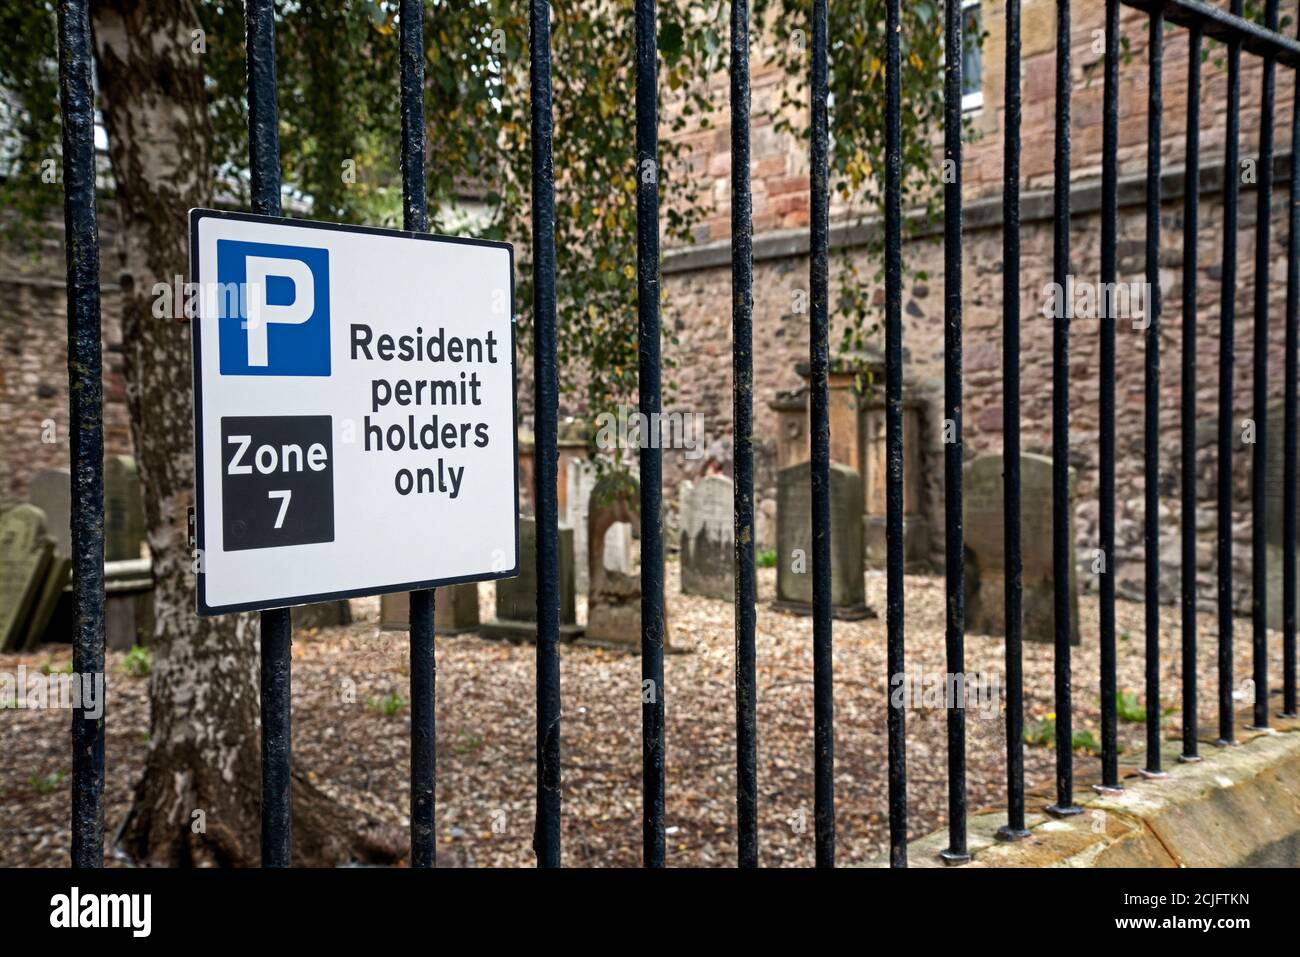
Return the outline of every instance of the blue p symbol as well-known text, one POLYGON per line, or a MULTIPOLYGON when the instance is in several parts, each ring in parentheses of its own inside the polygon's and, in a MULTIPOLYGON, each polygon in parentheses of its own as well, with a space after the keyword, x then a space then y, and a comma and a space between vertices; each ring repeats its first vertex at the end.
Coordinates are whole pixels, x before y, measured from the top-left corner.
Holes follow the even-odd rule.
POLYGON ((330 354, 328 251, 324 249, 218 239, 217 246, 218 315, 220 372, 224 375, 325 376, 331 373, 330 354))

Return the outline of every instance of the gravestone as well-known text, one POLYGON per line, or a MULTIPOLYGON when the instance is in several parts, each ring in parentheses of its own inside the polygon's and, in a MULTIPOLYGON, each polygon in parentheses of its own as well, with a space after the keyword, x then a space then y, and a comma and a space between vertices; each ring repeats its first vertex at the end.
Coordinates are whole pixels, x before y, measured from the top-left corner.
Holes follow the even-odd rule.
POLYGON ((619 521, 613 524, 606 530, 601 550, 603 564, 605 568, 626 575, 632 574, 636 567, 636 561, 634 557, 634 539, 632 523, 619 521))
MULTIPOLYGON (((963 474, 965 569, 965 610, 967 631, 974 634, 1005 635, 1005 587, 1002 455, 983 455, 965 464, 963 474)), ((1047 643, 1054 642, 1054 600, 1052 490, 1052 459, 1044 455, 1021 455, 1022 631, 1023 640, 1047 643)), ((1080 644, 1077 576, 1073 533, 1067 535, 1070 547, 1070 631, 1072 644, 1080 644)), ((1070 470, 1070 511, 1072 515, 1075 472, 1070 470)))
MULTIPOLYGON (((435 588, 434 623, 435 635, 455 635, 477 630, 480 624, 478 586, 477 581, 435 588)), ((397 592, 381 595, 380 626, 382 630, 409 630, 410 624, 409 607, 409 592, 397 592)))
MULTIPOLYGON (((586 460, 591 435, 585 423, 570 417, 558 422, 556 438, 556 495, 559 521, 572 524, 572 509, 574 487, 570 480, 572 462, 586 460)), ((518 479, 520 514, 527 517, 536 517, 536 441, 534 432, 522 427, 518 431, 518 479)), ((588 488, 577 490, 583 493, 581 501, 585 503, 588 488)))
POLYGON ((47 531, 55 543, 55 556, 72 557, 70 512, 71 506, 70 472, 66 469, 46 469, 34 475, 29 485, 28 502, 42 510, 46 517, 47 531))
MULTIPOLYGON (((1265 526, 1266 582, 1265 597, 1266 623, 1269 628, 1280 630, 1283 626, 1283 608, 1284 528, 1284 498, 1285 422, 1284 407, 1279 404, 1268 409, 1266 420, 1265 477, 1265 526)), ((1249 468, 1253 466, 1253 460, 1248 447, 1245 453, 1249 468)))
MULTIPOLYGON (((56 617, 62 622, 71 616, 71 593, 64 590, 70 582, 72 553, 70 512, 71 504, 70 472, 66 469, 46 469, 34 475, 29 485, 28 498, 30 503, 45 512, 48 533, 54 542, 54 552, 45 578, 29 619, 23 648, 33 648, 46 638, 56 617)), ((65 633, 49 636, 54 640, 71 640, 66 629, 59 629, 65 633)))
POLYGON ((709 475, 693 486, 685 482, 679 518, 681 550, 680 557, 681 589, 684 594, 700 595, 727 600, 734 598, 735 546, 733 484, 732 479, 719 475, 709 475))
MULTIPOLYGON (((513 578, 497 580, 496 585, 495 620, 484 623, 480 630, 482 637, 537 641, 537 612, 536 519, 522 517, 519 522, 519 575, 513 578)), ((573 530, 561 524, 557 530, 560 562, 560 640, 572 640, 582 634, 583 629, 576 622, 576 602, 574 580, 573 530)))
MULTIPOLYGON (((70 584, 72 563, 70 559, 58 554, 57 548, 48 565, 44 580, 32 606, 28 619, 25 638, 20 646, 25 650, 33 649, 47 637, 46 633, 54 619, 60 603, 65 598, 64 589, 70 584)), ((71 635, 51 636, 51 640, 71 640, 71 635)))
POLYGON ((567 462, 566 483, 566 511, 561 514, 561 520, 573 530, 574 550, 575 590, 586 594, 589 587, 589 551, 587 541, 587 520, 590 497, 597 480, 594 464, 584 459, 572 458, 567 462))
POLYGON ((292 612, 294 628, 312 629, 349 624, 353 621, 350 603, 345 598, 295 607, 292 612))
MULTIPOLYGON (((588 513, 588 572, 589 580, 587 641, 639 651, 641 635, 641 586, 639 562, 631 557, 631 549, 622 548, 625 538, 639 537, 641 528, 639 488, 636 478, 627 473, 610 473, 600 479, 590 493, 588 513), (626 553, 626 567, 621 557, 626 553)), ((666 595, 664 601, 664 649, 669 649, 668 609, 666 595)))
POLYGON ((153 630, 153 579, 150 559, 137 557, 132 560, 105 561, 105 638, 108 649, 126 651, 137 645, 147 645, 153 630))
POLYGON ((54 543, 47 533, 45 515, 40 509, 30 505, 20 505, 0 515, 0 651, 15 650, 26 641, 28 621, 43 585, 53 553, 54 543))
MULTIPOLYGON (((887 564, 887 489, 888 455, 886 417, 886 405, 883 395, 878 391, 863 399, 861 417, 862 439, 861 471, 863 476, 865 506, 864 549, 867 568, 884 569, 887 564)), ((903 495, 904 563, 908 573, 928 570, 930 547, 930 528, 922 507, 921 401, 905 395, 902 410, 903 495)))
POLYGON ((104 465, 105 561, 135 560, 141 558, 141 547, 145 539, 145 531, 141 488, 135 461, 131 456, 119 455, 106 458, 104 465))
MULTIPOLYGON (((772 607, 800 614, 811 614, 813 594, 811 494, 811 463, 805 462, 778 471, 777 494, 777 597, 772 607)), ((832 612, 835 617, 851 621, 875 616, 865 602, 863 539, 863 493, 860 475, 848 466, 832 463, 830 467, 830 533, 832 612)))
POLYGON ((380 630, 409 630, 409 593, 403 592, 395 592, 381 595, 380 614, 380 630))
POLYGON ((776 463, 778 470, 809 461, 808 414, 808 399, 806 387, 794 390, 777 391, 775 398, 768 403, 776 416, 776 463))

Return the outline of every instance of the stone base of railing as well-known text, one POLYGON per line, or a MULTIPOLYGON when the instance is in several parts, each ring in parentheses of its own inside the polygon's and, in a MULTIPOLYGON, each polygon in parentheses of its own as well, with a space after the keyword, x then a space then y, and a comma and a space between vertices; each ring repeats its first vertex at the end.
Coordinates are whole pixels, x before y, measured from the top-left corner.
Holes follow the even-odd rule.
MULTIPOLYGON (((997 830, 1006 824, 1005 810, 972 813, 968 822, 970 867, 1300 867, 1300 720, 1275 717, 1270 731, 1247 730, 1251 715, 1248 709, 1238 716, 1238 745, 1223 748, 1207 740, 1200 745, 1201 762, 1179 762, 1180 742, 1169 740, 1161 757, 1166 776, 1154 779, 1144 776, 1136 763, 1122 768, 1124 790, 1117 794, 1097 794, 1083 775, 1076 778, 1075 800, 1084 813, 1070 818, 1052 819, 1042 810, 1053 798, 1045 792, 1028 795, 1026 823, 1030 835, 1013 842, 996 840, 997 830)), ((949 843, 944 829, 909 844, 909 867, 946 867, 940 853, 949 843)))

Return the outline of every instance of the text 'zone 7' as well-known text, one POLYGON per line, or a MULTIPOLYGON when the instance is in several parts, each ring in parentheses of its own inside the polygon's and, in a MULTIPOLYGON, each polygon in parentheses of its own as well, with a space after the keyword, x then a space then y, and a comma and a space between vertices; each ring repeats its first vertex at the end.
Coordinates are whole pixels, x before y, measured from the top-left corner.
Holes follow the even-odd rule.
POLYGON ((510 244, 207 210, 190 211, 191 275, 186 309, 192 320, 195 413, 197 602, 200 615, 282 607, 310 602, 514 576, 518 573, 516 390, 512 248, 510 244))

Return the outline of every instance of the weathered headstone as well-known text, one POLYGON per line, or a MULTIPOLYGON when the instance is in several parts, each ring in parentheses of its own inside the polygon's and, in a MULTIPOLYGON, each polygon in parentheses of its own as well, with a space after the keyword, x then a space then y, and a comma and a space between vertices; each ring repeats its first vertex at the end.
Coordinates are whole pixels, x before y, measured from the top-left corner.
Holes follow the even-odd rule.
POLYGON ((587 593, 589 586, 589 552, 587 540, 588 510, 591 493, 596 483, 596 471, 592 463, 584 459, 572 458, 567 462, 566 477, 566 509, 560 519, 573 529, 574 545, 575 588, 578 592, 587 593))
POLYGON ((806 387, 794 390, 778 391, 769 404, 776 416, 776 463, 778 470, 809 461, 808 416, 808 400, 806 387))
POLYGON ((300 606, 293 609, 292 616, 294 628, 310 629, 350 624, 352 620, 351 608, 347 599, 339 599, 300 606))
POLYGON ((13 650, 26 641, 28 620, 42 587, 54 549, 54 543, 47 533, 45 514, 32 505, 20 505, 0 515, 0 651, 13 650))
POLYGON ((71 575, 71 559, 60 555, 56 551, 49 562, 44 580, 34 601, 28 619, 25 638, 20 646, 25 649, 32 649, 46 639, 46 632, 64 595, 64 589, 69 584, 71 575))
POLYGON ((679 517, 681 550, 680 557, 681 589, 684 594, 700 595, 727 600, 734 598, 735 545, 733 485, 732 479, 719 475, 710 475, 685 490, 679 517))
POLYGON ((72 557, 70 512, 71 508, 71 495, 70 472, 66 469, 46 469, 34 475, 29 485, 28 499, 29 503, 42 510, 46 517, 47 531, 55 543, 55 555, 67 558, 72 557))
POLYGON ((603 564, 605 568, 629 576, 636 567, 634 555, 634 536, 633 527, 630 522, 616 522, 606 530, 601 550, 603 564))
MULTIPOLYGON (((477 581, 435 588, 434 611, 434 623, 435 635, 455 635, 477 630, 479 626, 479 602, 477 581)), ((381 630, 409 630, 410 624, 409 605, 409 592, 399 592, 381 595, 381 630)))
MULTIPOLYGON (((537 607, 536 520, 521 517, 519 527, 520 568, 518 577, 496 581, 495 620, 484 623, 479 630, 483 637, 535 641, 537 634, 537 607)), ((576 622, 576 603, 574 582, 573 530, 563 525, 559 526, 560 585, 560 639, 567 641, 579 637, 583 630, 576 622)))
MULTIPOLYGON (((965 620, 968 633, 1005 635, 1005 563, 1002 455, 984 455, 965 464, 963 472, 965 567, 965 620)), ((1050 643, 1054 641, 1054 591, 1052 501, 1052 459, 1044 455, 1021 455, 1022 631, 1023 640, 1050 643)), ((1067 536, 1070 546, 1070 598, 1071 644, 1080 643, 1077 578, 1072 534, 1067 536)), ((1070 478, 1072 512, 1075 475, 1072 468, 1070 478)))
POLYGON ((531 516, 535 514, 535 439, 531 430, 520 425, 517 429, 517 483, 520 515, 531 516))
MULTIPOLYGON (((878 390, 862 400, 861 418, 863 439, 861 468, 863 477, 865 506, 864 533, 865 560, 868 568, 885 569, 887 562, 887 486, 888 456, 885 400, 878 390)), ((904 561, 906 570, 912 572, 926 570, 929 564, 930 540, 929 523, 921 505, 923 488, 921 458, 921 401, 904 396, 902 412, 903 495, 904 561)))
POLYGON ((153 579, 150 559, 137 557, 132 560, 105 561, 105 630, 107 648, 114 650, 128 650, 134 646, 148 644, 153 628, 153 579))
MULTIPOLYGON (((811 492, 811 463, 804 462, 779 470, 777 489, 777 597, 772 607, 800 614, 811 614, 813 595, 811 492)), ((851 620, 874 617, 875 612, 866 605, 863 557, 863 493, 860 474, 848 467, 833 462, 830 467, 830 529, 832 612, 836 618, 851 620)))
MULTIPOLYGON (((46 514, 47 532, 54 541, 54 552, 39 594, 34 602, 27 626, 23 647, 31 649, 45 639, 61 602, 69 607, 64 612, 70 612, 71 596, 65 594, 71 571, 71 495, 70 472, 66 469, 46 469, 36 474, 29 483, 28 500, 46 514)), ((53 636, 57 641, 71 637, 65 634, 53 636)))
MULTIPOLYGON (((1269 628, 1280 630, 1283 626, 1283 609, 1284 529, 1284 499, 1285 423, 1284 406, 1278 405, 1268 409, 1266 421, 1265 474, 1266 588, 1266 623, 1269 628)), ((1253 467, 1253 457, 1247 453, 1248 467, 1253 467)))
POLYGON ((105 561, 135 560, 141 558, 141 547, 145 539, 144 515, 141 488, 135 461, 131 456, 119 455, 106 458, 104 466, 105 552, 105 561))
MULTIPOLYGON (((589 578, 587 641, 638 650, 640 646, 641 628, 641 587, 639 563, 629 556, 626 568, 620 568, 623 549, 619 543, 623 535, 639 538, 641 525, 638 481, 628 473, 608 473, 597 482, 590 495, 588 512, 589 578), (626 523, 626 530, 615 527, 626 523)), ((670 647, 667 600, 664 596, 664 648, 670 647)))

